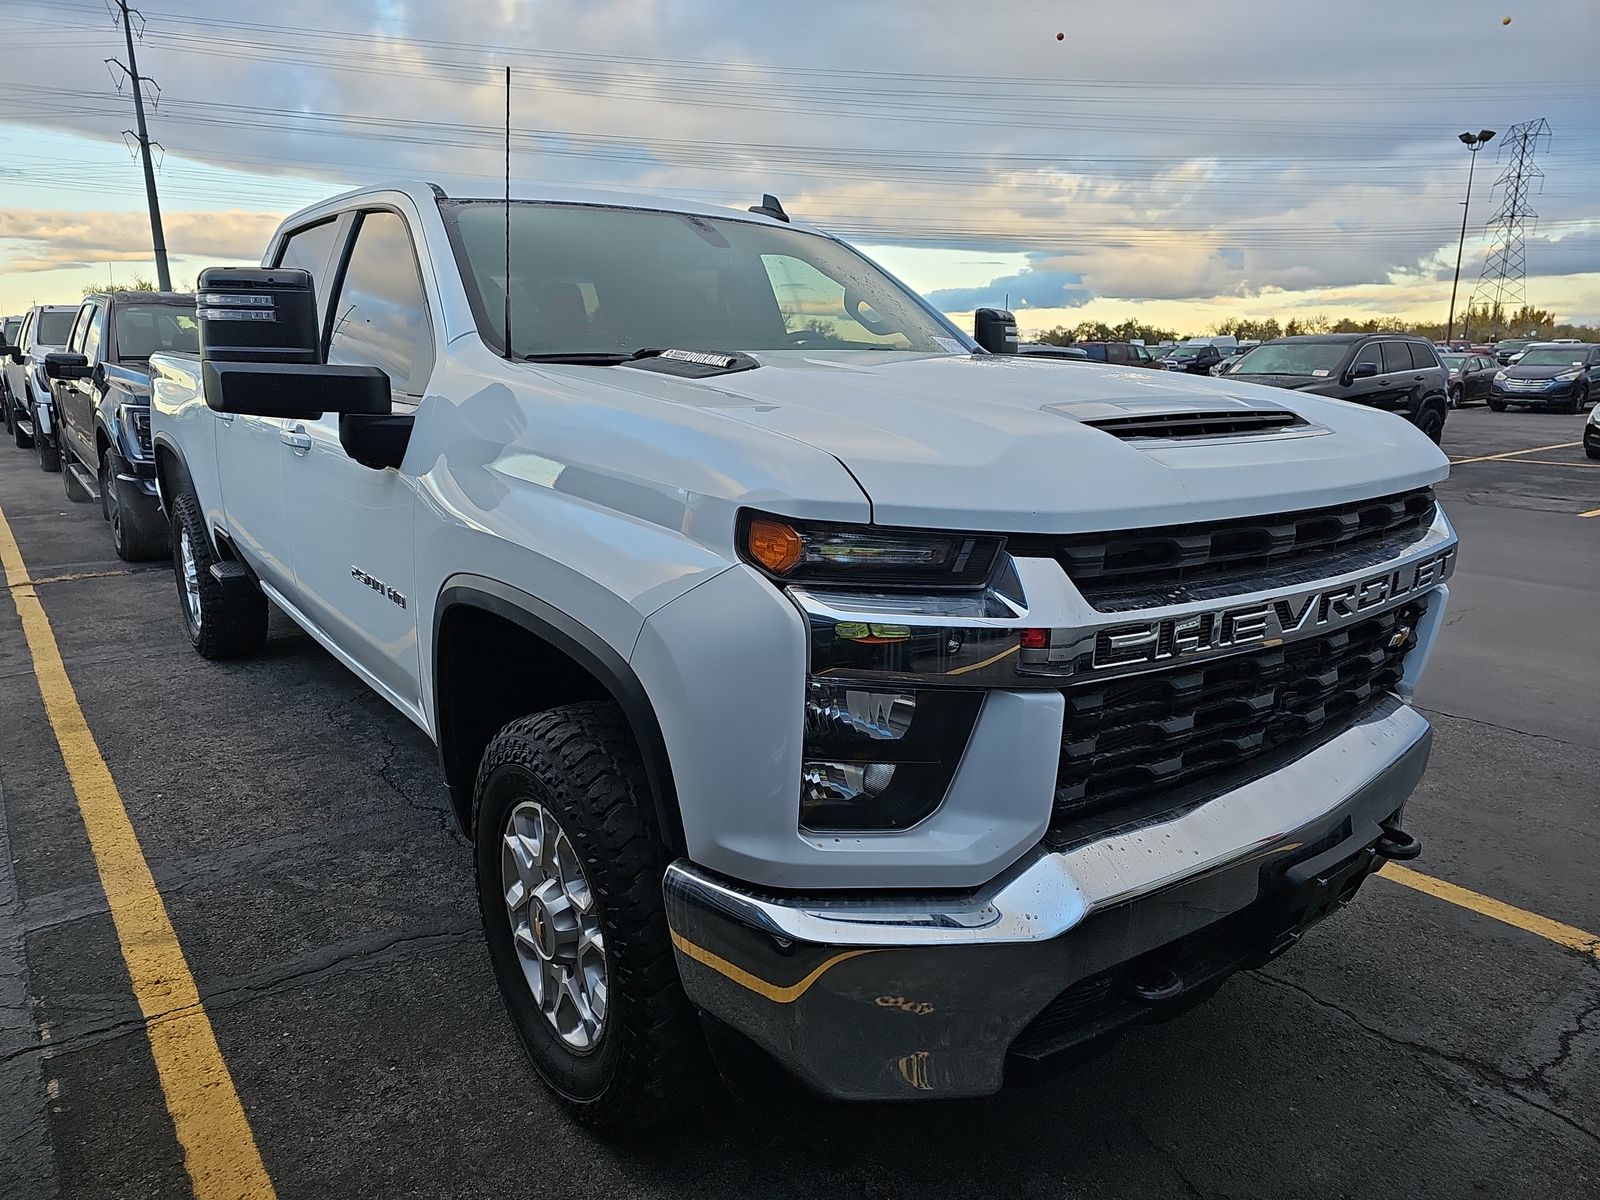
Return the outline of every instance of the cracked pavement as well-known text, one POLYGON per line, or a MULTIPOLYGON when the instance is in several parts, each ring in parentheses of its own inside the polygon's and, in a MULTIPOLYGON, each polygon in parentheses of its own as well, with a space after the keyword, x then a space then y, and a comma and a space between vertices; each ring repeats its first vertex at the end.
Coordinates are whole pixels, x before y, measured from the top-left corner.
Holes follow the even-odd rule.
MULTIPOLYGON (((63 500, 60 480, 10 448, 0 451, 0 499, 39 588, 80 700, 142 843, 280 1197, 862 1197, 1523 1197, 1557 1200, 1600 1195, 1600 961, 1382 879, 1371 880, 1356 903, 1263 970, 1241 976, 1192 1014, 1130 1034, 1106 1055, 1057 1079, 982 1102, 872 1108, 722 1099, 677 1114, 660 1134, 632 1144, 609 1144, 574 1127, 532 1078, 502 1013, 478 935, 469 846, 455 828, 433 749, 418 731, 280 616, 263 658, 226 667, 201 662, 184 643, 168 571, 118 565, 95 509, 63 500)), ((1600 522, 1574 516, 1600 505, 1600 472, 1572 449, 1568 468, 1505 460, 1463 465, 1440 491, 1464 539, 1449 621, 1418 701, 1436 725, 1435 759, 1406 819, 1426 849, 1417 869, 1586 930, 1600 931, 1600 707, 1598 703, 1600 522)), ((190 1189, 72 794, 44 717, 13 607, 0 600, 0 804, 0 1036, 0 1197, 184 1197, 190 1189)), ((1578 417, 1453 412, 1445 447, 1458 458, 1577 438, 1578 417)))

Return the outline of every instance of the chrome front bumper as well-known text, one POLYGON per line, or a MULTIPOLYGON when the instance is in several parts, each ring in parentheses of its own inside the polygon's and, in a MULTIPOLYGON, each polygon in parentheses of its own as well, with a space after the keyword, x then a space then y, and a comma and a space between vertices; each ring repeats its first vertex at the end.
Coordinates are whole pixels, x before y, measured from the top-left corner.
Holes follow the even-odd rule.
MULTIPOLYGON (((1340 876, 1341 894, 1327 898, 1285 881, 1291 865, 1339 844, 1359 855, 1363 834, 1396 817, 1424 771, 1432 737, 1426 720, 1397 699, 1389 699, 1351 728, 1285 766, 1181 813, 1059 849, 1042 847, 976 893, 885 898, 789 897, 746 890, 681 861, 669 866, 664 885, 672 936, 686 992, 702 1011, 742 1033, 820 1093, 847 1099, 898 1099, 984 1095, 999 1089, 1013 1044, 1043 1010, 1074 985, 1151 954, 1248 910, 1263 917, 1249 927, 1265 940, 1244 956, 1269 957, 1351 893, 1375 863, 1370 852, 1340 876)), ((1183 997, 1183 987, 1147 1006, 1152 1020, 1183 997)))

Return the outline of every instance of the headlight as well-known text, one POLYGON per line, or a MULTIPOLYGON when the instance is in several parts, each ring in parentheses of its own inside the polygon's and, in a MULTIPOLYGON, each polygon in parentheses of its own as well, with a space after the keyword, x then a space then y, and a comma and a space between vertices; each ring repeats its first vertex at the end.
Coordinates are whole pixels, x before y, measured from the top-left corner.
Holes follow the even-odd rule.
POLYGON ((1504 370, 1500 370, 1495 373, 1493 380, 1496 382, 1504 382, 1507 378, 1507 372, 1504 370))
POLYGON ((981 706, 981 692, 946 689, 913 690, 813 679, 807 685, 799 821, 805 829, 824 832, 905 830, 936 811, 949 787, 981 706))
POLYGON ((124 443, 133 457, 147 459, 152 456, 152 449, 149 408, 142 405, 119 405, 116 411, 117 420, 123 434, 124 443))
POLYGON ((1554 377, 1556 382, 1573 382, 1580 378, 1581 372, 1575 370, 1554 377))
POLYGON ((977 588, 989 580, 1005 542, 1002 537, 954 532, 893 529, 870 526, 804 522, 746 512, 741 519, 738 541, 740 557, 780 582, 931 588, 977 588))

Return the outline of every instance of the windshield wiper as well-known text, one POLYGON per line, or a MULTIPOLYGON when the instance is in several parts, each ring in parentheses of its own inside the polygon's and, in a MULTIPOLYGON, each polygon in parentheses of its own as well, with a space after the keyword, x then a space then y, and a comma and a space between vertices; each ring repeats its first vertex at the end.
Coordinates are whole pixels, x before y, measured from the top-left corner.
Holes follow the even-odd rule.
POLYGON ((522 361, 562 365, 613 366, 659 354, 660 350, 656 348, 644 348, 630 353, 612 352, 549 352, 520 356, 522 361))

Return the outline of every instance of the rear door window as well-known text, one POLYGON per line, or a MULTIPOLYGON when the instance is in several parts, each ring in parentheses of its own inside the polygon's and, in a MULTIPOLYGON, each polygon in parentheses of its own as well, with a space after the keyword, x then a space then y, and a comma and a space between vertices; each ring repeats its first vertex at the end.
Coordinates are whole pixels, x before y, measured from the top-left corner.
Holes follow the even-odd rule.
POLYGON ((290 234, 280 249, 275 266, 306 270, 311 274, 318 307, 319 319, 325 315, 328 294, 336 264, 331 262, 335 248, 339 223, 337 218, 330 219, 299 229, 290 234))
POLYGON ((1382 368, 1383 373, 1388 374, 1413 371, 1414 367, 1410 346, 1402 342, 1381 342, 1382 368))

